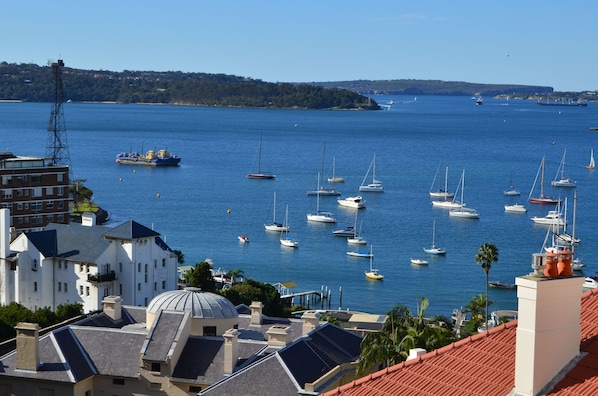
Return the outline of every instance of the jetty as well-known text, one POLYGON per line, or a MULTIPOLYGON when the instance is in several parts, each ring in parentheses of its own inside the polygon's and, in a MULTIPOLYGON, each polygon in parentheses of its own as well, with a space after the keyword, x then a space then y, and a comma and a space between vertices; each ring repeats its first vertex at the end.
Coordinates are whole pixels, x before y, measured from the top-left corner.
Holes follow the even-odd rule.
POLYGON ((308 309, 319 301, 322 308, 326 300, 327 304, 330 309, 331 297, 331 290, 326 286, 322 286, 320 291, 314 290, 295 292, 291 290, 298 286, 294 281, 288 281, 284 282, 279 282, 272 285, 278 289, 281 300, 288 302, 289 306, 302 305, 308 308, 308 309))

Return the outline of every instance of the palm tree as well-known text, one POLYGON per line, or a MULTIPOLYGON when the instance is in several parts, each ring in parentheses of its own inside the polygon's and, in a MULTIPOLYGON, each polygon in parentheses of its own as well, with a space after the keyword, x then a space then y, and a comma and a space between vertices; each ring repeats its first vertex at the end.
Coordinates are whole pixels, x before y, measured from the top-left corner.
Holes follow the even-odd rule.
POLYGON ((424 317, 428 302, 427 298, 422 298, 416 317, 405 305, 396 305, 387 314, 387 319, 381 331, 368 333, 361 342, 361 355, 358 362, 357 373, 362 374, 377 364, 384 368, 401 362, 407 359, 410 349, 418 347, 430 351, 449 344, 454 341, 452 328, 448 326, 443 318, 429 320, 424 317))
MULTIPOLYGON (((486 322, 489 316, 488 309, 488 281, 489 273, 491 268, 491 264, 498 261, 499 253, 498 248, 494 245, 490 243, 485 243, 479 247, 475 257, 476 263, 480 264, 485 273, 486 277, 486 322)), ((487 330, 487 321, 485 327, 487 330)))

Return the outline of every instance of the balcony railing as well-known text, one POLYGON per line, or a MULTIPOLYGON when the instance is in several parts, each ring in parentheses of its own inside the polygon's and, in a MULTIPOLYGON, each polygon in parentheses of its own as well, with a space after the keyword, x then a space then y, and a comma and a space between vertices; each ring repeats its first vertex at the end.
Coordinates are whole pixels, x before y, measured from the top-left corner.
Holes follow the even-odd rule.
POLYGON ((115 271, 109 271, 111 272, 99 274, 101 273, 92 274, 88 274, 88 281, 93 282, 108 282, 116 280, 116 275, 115 271))

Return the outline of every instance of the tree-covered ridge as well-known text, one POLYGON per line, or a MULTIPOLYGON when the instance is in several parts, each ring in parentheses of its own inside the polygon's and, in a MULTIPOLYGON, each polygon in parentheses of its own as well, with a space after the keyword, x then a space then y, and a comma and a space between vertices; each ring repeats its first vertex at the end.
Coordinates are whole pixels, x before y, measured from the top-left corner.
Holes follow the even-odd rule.
MULTIPOLYGON (((345 109, 376 110, 380 107, 375 102, 355 92, 339 88, 327 88, 306 84, 270 83, 249 78, 220 74, 169 72, 135 71, 114 72, 99 70, 84 70, 65 67, 63 71, 63 81, 66 99, 76 102, 92 101, 97 102, 176 104, 183 105, 233 107, 284 108, 313 109, 345 109)), ((50 67, 31 64, 10 64, 3 61, 0 65, 0 100, 19 100, 35 102, 52 102, 53 76, 50 67)))

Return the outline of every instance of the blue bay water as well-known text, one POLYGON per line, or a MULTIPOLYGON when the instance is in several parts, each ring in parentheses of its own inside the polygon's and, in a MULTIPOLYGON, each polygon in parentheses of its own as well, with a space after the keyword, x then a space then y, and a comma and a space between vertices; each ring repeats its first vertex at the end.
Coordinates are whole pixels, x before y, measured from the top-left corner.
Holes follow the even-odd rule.
MULTIPOLYGON (((587 265, 585 274, 593 274, 598 268, 593 250, 598 242, 594 226, 598 222, 596 173, 585 169, 598 135, 588 127, 598 126, 598 114, 594 102, 586 108, 541 107, 532 102, 485 99, 484 106, 476 106, 469 97, 374 97, 380 103, 396 101, 390 110, 374 112, 204 108, 168 106, 67 103, 64 109, 73 173, 94 191, 94 201, 111 213, 111 225, 131 218, 160 232, 172 248, 182 250, 189 265, 211 257, 216 267, 243 270, 246 276, 265 282, 295 281, 298 285, 295 291, 331 289, 331 307, 383 313, 399 302, 415 310, 422 295, 430 299, 429 313, 450 316, 453 308, 465 306, 473 296, 485 292, 485 274, 474 259, 479 246, 487 241, 496 244, 500 252, 499 261, 491 266, 490 279, 513 283, 515 277, 530 272, 532 254, 541 250, 547 228, 533 224, 529 217, 545 215, 552 207, 528 204, 527 198, 543 155, 547 156, 546 171, 547 193, 568 198, 570 223, 573 210, 573 190, 552 189, 548 183, 554 178, 565 147, 567 151, 566 175, 578 181, 576 233, 583 240, 575 252, 587 265), (368 208, 359 212, 362 234, 374 248, 374 264, 386 277, 380 283, 363 277, 370 261, 345 255, 350 248, 343 238, 333 237, 332 230, 355 224, 354 210, 339 208, 334 197, 321 197, 320 208, 336 213, 337 225, 307 224, 306 213, 316 209, 316 198, 305 193, 316 187, 324 144, 326 148, 325 178, 331 176, 333 156, 336 160, 336 175, 345 177, 346 183, 335 185, 345 196, 356 195, 375 152, 376 174, 386 188, 384 194, 364 193, 368 208), (450 219, 446 210, 431 207, 428 191, 440 162, 449 168, 449 189, 454 191, 465 168, 465 202, 482 214, 480 221, 450 219), (150 168, 116 165, 113 156, 122 151, 166 148, 182 157, 180 168, 150 168), (263 224, 272 220, 274 192, 277 196, 277 220, 283 220, 287 203, 292 234, 301 243, 297 251, 280 246, 277 234, 264 232, 263 224), (422 248, 431 244, 433 220, 436 224, 436 245, 448 249, 445 257, 428 256, 429 267, 411 266, 410 257, 425 258, 422 248), (261 135, 263 139, 261 169, 276 173, 276 180, 248 180, 246 174, 257 169, 257 152, 261 135), (502 205, 522 202, 528 209, 527 215, 506 214, 502 205), (511 176, 520 197, 502 196, 511 176), (237 241, 237 234, 247 234, 251 242, 245 246, 237 241)), ((21 155, 45 155, 50 104, 28 103, 0 103, 1 150, 21 155)), ((516 291, 489 289, 494 309, 516 309, 516 291)))

